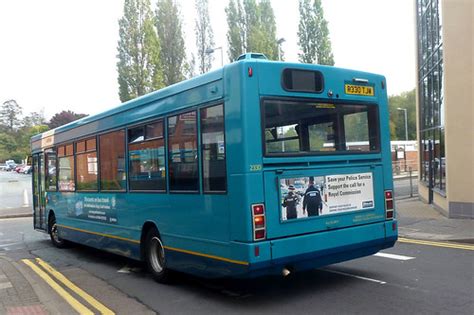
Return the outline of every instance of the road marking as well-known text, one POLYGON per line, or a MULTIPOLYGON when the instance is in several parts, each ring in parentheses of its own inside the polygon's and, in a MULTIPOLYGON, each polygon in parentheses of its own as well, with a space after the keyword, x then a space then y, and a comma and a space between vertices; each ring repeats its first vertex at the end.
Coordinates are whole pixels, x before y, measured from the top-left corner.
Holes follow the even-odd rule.
POLYGON ((40 258, 36 258, 37 263, 42 267, 54 277, 86 301, 95 308, 102 314, 111 315, 116 314, 109 309, 104 305, 98 301, 93 297, 73 283, 62 274, 56 270, 40 258))
POLYGON ((2 244, 1 243, 0 248, 6 247, 14 245, 21 244, 20 242, 15 242, 17 243, 2 244))
POLYGON ((121 273, 123 273, 128 274, 132 272, 140 272, 142 268, 130 267, 127 265, 124 266, 116 272, 121 273))
POLYGON ((474 245, 468 245, 456 243, 440 242, 429 241, 412 239, 403 238, 399 238, 398 241, 402 243, 406 243, 424 245, 434 246, 448 248, 461 249, 474 251, 474 245))
POLYGON ((373 256, 388 258, 393 259, 400 260, 404 261, 414 259, 415 257, 406 256, 393 254, 385 253, 379 253, 381 252, 374 254, 373 256))
POLYGON ((365 277, 357 275, 347 273, 339 271, 332 270, 326 269, 320 269, 328 272, 342 275, 355 278, 362 280, 373 282, 380 284, 386 284, 386 282, 384 281, 379 280, 365 277))
POLYGON ((13 287, 12 286, 11 282, 3 282, 1 283, 0 284, 0 290, 5 289, 13 287))
POLYGON ((82 304, 65 290, 48 275, 31 261, 27 259, 22 259, 22 262, 28 266, 39 276, 50 286, 76 310, 80 314, 94 315, 94 313, 88 308, 82 304))

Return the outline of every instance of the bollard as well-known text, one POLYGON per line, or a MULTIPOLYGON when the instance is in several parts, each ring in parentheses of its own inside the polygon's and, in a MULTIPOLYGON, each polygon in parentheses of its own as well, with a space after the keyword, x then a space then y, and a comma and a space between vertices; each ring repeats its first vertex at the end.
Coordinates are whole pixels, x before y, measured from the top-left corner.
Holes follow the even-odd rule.
POLYGON ((409 169, 409 173, 410 189, 410 197, 413 197, 413 191, 412 176, 412 168, 410 165, 409 169))
POLYGON ((29 201, 27 189, 24 189, 23 194, 23 206, 21 207, 28 207, 29 205, 29 201))

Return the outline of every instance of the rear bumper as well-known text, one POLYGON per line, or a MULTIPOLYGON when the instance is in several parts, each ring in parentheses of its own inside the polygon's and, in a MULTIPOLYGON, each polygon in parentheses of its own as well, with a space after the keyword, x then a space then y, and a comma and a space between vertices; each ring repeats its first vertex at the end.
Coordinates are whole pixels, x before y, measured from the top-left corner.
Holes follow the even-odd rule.
POLYGON ((293 271, 300 271, 317 268, 327 265, 370 255, 394 245, 397 239, 397 221, 394 220, 341 229, 295 236, 271 240, 250 243, 236 242, 231 242, 227 248, 227 258, 193 253, 189 251, 167 250, 167 261, 170 268, 208 278, 230 277, 237 278, 251 278, 264 275, 281 274, 282 268, 287 268, 293 271))
POLYGON ((398 236, 397 231, 397 220, 389 221, 342 229, 290 237, 286 238, 256 243, 248 246, 252 247, 248 254, 253 254, 254 257, 249 257, 250 262, 246 276, 252 277, 267 274, 280 274, 283 268, 287 268, 294 271, 299 271, 316 268, 331 264, 366 256, 374 254, 383 249, 394 246, 398 236), (259 247, 258 252, 268 255, 265 259, 258 259, 262 257, 255 257, 255 246, 259 247))

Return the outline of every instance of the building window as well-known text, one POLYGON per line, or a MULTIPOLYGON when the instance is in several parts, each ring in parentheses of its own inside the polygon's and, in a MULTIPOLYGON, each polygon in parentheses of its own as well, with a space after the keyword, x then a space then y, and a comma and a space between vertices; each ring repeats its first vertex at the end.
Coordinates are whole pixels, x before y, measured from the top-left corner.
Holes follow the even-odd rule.
POLYGON ((97 161, 96 142, 96 138, 80 141, 76 143, 76 174, 77 190, 94 191, 98 190, 98 172, 97 161))
POLYGON ((72 144, 62 146, 58 147, 58 151, 59 181, 58 179, 59 187, 59 191, 75 191, 74 172, 74 157, 73 153, 74 153, 72 144))
POLYGON ((441 5, 441 1, 437 0, 417 0, 417 25, 418 47, 418 71, 419 111, 420 115, 419 118, 420 160, 421 180, 426 183, 429 187, 444 191, 446 190, 445 169, 446 161, 444 145, 444 110, 443 83, 443 53, 442 28, 440 15, 441 5))
POLYGON ((169 186, 171 191, 199 191, 199 186, 197 136, 196 111, 194 111, 174 116, 168 118, 168 152, 169 186))
POLYGON ((100 168, 100 189, 107 191, 124 191, 126 188, 125 155, 125 131, 122 130, 117 131, 102 135, 99 138, 100 168))
POLYGON ((201 127, 201 137, 202 171, 203 188, 204 192, 226 192, 226 153, 224 131, 224 120, 223 105, 218 105, 201 109, 200 117, 201 127))
POLYGON ((165 152, 165 146, 163 134, 163 120, 134 128, 128 130, 128 143, 129 165, 129 184, 130 190, 135 190, 142 191, 151 190, 166 191, 166 185, 165 152))
POLYGON ((46 162, 46 190, 49 191, 57 191, 57 176, 56 167, 57 159, 56 154, 54 151, 50 150, 45 152, 46 162))

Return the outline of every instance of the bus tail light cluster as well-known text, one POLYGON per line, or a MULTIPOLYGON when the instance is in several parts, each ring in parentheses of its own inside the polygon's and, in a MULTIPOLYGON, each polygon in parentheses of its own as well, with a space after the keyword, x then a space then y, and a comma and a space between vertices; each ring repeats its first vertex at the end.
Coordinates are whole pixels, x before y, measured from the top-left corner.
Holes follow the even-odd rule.
POLYGON ((386 215, 386 219, 393 219, 394 215, 394 207, 393 192, 390 190, 386 190, 385 193, 385 203, 386 215))
POLYGON ((254 239, 255 241, 265 239, 266 235, 265 210, 264 204, 255 204, 251 206, 252 210, 253 226, 254 239))

